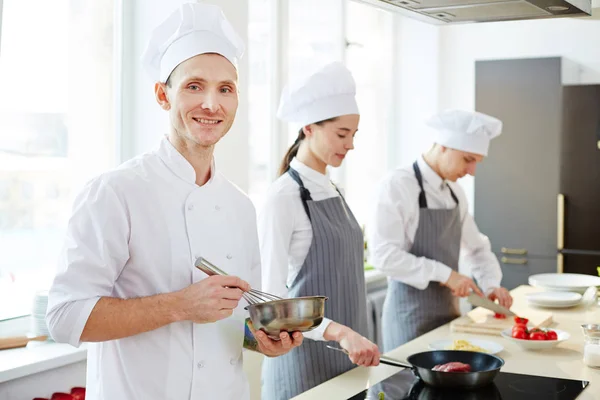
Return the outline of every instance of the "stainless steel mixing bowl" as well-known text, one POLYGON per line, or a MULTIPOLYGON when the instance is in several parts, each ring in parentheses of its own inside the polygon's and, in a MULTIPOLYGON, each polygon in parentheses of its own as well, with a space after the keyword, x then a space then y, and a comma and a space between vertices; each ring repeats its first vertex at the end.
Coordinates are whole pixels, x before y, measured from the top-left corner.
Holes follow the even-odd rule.
POLYGON ((265 331, 270 338, 278 340, 280 332, 295 332, 293 331, 307 332, 319 326, 323 319, 324 315, 324 307, 327 297, 323 296, 310 296, 294 298, 284 299, 249 305, 245 308, 249 311, 250 317, 255 329, 265 331))

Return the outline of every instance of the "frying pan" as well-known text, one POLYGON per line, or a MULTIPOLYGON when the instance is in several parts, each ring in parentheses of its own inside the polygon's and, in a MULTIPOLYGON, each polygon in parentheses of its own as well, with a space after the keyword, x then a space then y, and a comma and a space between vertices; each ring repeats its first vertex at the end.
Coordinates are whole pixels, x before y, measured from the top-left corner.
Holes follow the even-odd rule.
MULTIPOLYGON (((433 387, 450 388, 472 389, 484 386, 492 382, 504 364, 504 360, 494 355, 485 353, 457 350, 434 350, 413 354, 407 358, 408 363, 403 363, 385 356, 380 356, 380 362, 384 364, 412 369, 413 373, 418 377, 423 380, 425 384, 433 387), (471 366, 471 372, 451 372, 433 371, 432 368, 436 365, 449 363, 450 362, 462 362, 471 366)), ((345 352, 345 350, 328 346, 329 348, 345 352)))

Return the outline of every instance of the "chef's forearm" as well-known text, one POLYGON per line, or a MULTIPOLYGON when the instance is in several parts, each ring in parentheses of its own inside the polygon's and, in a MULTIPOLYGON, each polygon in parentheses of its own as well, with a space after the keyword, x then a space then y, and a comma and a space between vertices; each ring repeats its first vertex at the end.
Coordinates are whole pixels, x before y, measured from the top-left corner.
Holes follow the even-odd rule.
POLYGON ((129 299, 122 299, 107 297, 103 297, 97 302, 86 323, 81 336, 81 342, 99 342, 118 339, 136 335, 156 329, 182 319, 178 312, 178 297, 173 293, 168 293, 145 297, 129 299))
POLYGON ((339 342, 347 332, 351 328, 349 328, 334 321, 331 321, 327 328, 324 332, 323 337, 326 341, 334 341, 339 342))

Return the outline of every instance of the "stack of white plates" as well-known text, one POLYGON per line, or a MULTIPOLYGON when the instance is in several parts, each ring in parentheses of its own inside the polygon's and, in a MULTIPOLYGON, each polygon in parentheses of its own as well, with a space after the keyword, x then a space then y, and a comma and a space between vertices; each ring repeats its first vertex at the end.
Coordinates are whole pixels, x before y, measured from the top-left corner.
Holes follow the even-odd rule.
POLYGON ((36 292, 33 303, 31 318, 31 328, 32 332, 37 336, 49 336, 49 334, 45 319, 46 312, 48 300, 48 291, 40 291, 36 292))
POLYGON ((530 293, 525 296, 529 304, 537 307, 554 308, 566 308, 578 305, 581 301, 582 295, 578 293, 562 291, 554 292, 545 291, 547 292, 530 293))
POLYGON ((552 291, 574 292, 582 294, 591 286, 600 287, 600 277, 591 275, 566 273, 561 274, 555 273, 548 273, 546 274, 539 274, 530 276, 528 281, 530 285, 552 291))

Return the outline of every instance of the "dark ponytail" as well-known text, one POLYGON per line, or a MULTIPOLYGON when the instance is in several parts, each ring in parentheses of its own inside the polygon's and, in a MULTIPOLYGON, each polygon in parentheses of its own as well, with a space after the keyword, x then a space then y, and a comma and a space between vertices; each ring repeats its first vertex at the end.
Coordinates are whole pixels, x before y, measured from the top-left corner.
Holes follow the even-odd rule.
POLYGON ((293 159, 297 154, 302 141, 305 138, 304 129, 300 128, 297 139, 295 141, 286 153, 280 165, 279 170, 279 176, 284 174, 290 169, 290 164, 293 159))
MULTIPOLYGON (((286 173, 290 168, 290 164, 293 159, 297 154, 302 141, 305 139, 304 128, 300 128, 297 139, 295 141, 286 153, 280 165, 278 173, 280 176, 286 173)), ((316 125, 322 126, 325 123, 334 121, 338 118, 336 117, 328 119, 313 123, 316 125)))

